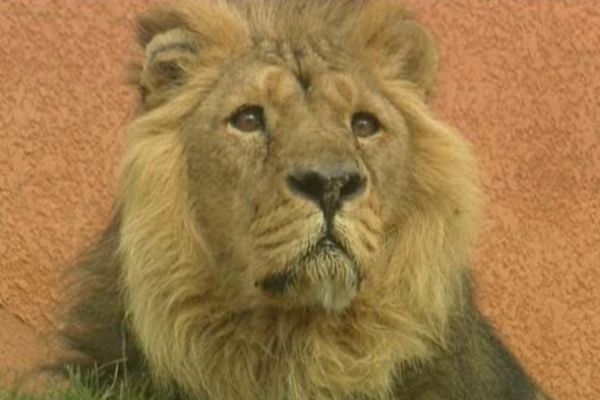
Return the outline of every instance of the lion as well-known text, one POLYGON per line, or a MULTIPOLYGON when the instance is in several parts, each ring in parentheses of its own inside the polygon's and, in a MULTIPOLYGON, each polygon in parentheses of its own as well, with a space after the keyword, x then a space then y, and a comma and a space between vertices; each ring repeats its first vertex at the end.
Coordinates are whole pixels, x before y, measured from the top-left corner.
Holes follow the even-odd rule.
POLYGON ((541 399, 546 397, 476 309, 468 266, 480 216, 481 193, 476 164, 469 143, 433 115, 428 106, 435 87, 439 56, 433 36, 403 7, 390 0, 251 0, 186 1, 150 10, 138 19, 139 43, 143 53, 132 78, 140 94, 139 110, 129 128, 113 221, 98 246, 76 270, 77 304, 70 310, 67 335, 73 348, 87 356, 81 365, 93 365, 152 388, 153 392, 170 393, 185 399, 220 400, 393 400, 448 400, 541 399))

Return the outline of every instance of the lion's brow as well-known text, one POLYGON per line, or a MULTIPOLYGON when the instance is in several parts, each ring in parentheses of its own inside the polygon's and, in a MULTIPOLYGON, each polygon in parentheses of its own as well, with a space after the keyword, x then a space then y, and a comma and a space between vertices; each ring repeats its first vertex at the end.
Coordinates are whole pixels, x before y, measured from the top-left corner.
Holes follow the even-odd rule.
POLYGON ((301 86, 305 91, 309 89, 311 83, 310 78, 307 72, 303 70, 302 63, 301 59, 304 54, 302 50, 298 49, 293 52, 293 59, 295 63, 297 72, 295 74, 296 77, 301 86))

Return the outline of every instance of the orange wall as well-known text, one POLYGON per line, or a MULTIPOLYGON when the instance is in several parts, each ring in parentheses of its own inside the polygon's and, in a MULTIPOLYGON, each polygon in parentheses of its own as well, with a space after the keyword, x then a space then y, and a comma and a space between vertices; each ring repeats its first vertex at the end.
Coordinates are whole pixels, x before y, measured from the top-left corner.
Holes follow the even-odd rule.
MULTIPOLYGON (((597 400, 600 389, 600 136, 600 2, 589 0, 572 1, 470 0, 411 0, 411 5, 439 38, 444 58, 435 108, 443 118, 459 128, 475 144, 485 176, 485 187, 489 197, 488 212, 474 266, 480 286, 480 303, 518 355, 556 399, 597 400)), ((57 327, 56 306, 61 294, 61 274, 79 252, 93 240, 106 221, 114 194, 116 168, 123 149, 123 128, 131 116, 133 97, 125 83, 125 64, 131 60, 133 16, 151 1, 1 0, 0 13, 0 369, 15 371, 37 364, 47 356, 50 327, 57 327)))

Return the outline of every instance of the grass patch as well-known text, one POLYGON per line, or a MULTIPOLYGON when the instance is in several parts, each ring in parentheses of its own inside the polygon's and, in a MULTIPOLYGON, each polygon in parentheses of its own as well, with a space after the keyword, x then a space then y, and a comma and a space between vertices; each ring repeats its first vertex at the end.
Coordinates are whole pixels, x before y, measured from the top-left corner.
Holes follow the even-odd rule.
POLYGON ((26 392, 15 387, 6 389, 0 388, 0 400, 166 400, 173 397, 157 394, 151 395, 148 390, 132 387, 125 381, 121 380, 108 383, 100 377, 98 373, 91 373, 85 374, 77 370, 69 370, 69 385, 57 385, 57 387, 48 389, 43 393, 32 394, 31 391, 26 392))

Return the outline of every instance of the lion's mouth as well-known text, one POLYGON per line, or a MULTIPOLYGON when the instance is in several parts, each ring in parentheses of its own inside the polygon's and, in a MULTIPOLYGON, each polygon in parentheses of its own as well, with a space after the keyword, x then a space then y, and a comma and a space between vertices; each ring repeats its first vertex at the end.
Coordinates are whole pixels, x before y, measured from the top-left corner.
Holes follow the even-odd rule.
POLYGON ((261 280, 257 284, 266 294, 278 297, 282 296, 294 298, 302 305, 310 305, 319 304, 328 308, 336 309, 345 308, 358 291, 362 281, 361 269, 355 257, 343 241, 333 234, 326 234, 315 242, 306 247, 304 251, 289 263, 283 271, 271 275, 261 280))
POLYGON ((311 259, 322 257, 340 256, 348 258, 348 260, 352 262, 353 267, 356 267, 353 256, 339 240, 334 235, 326 235, 320 239, 313 245, 308 247, 306 251, 301 255, 300 260, 302 262, 311 259))

